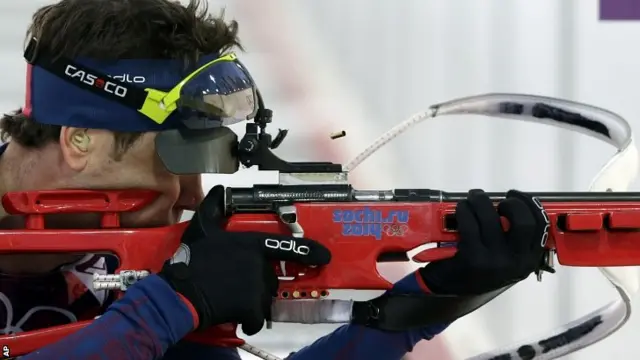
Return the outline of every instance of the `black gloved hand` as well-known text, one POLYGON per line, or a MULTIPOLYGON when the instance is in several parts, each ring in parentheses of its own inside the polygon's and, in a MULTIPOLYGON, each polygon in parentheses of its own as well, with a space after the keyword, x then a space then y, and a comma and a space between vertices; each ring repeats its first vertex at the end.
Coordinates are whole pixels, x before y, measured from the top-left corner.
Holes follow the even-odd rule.
POLYGON ((191 302, 199 316, 199 329, 205 329, 211 326, 226 323, 240 323, 245 334, 252 335, 260 331, 269 314, 273 296, 277 296, 278 280, 269 260, 292 261, 307 265, 324 265, 329 263, 331 256, 327 248, 310 239, 253 232, 225 232, 221 226, 224 220, 224 188, 216 185, 199 206, 182 237, 181 254, 166 262, 159 275, 164 279, 178 292, 191 302))
POLYGON ((497 212, 488 196, 481 190, 471 190, 467 198, 457 204, 455 213, 459 235, 458 249, 456 255, 452 258, 430 263, 419 271, 426 286, 435 294, 465 295, 480 294, 495 290, 524 279, 533 272, 539 270, 543 262, 544 250, 549 233, 549 220, 539 201, 524 193, 514 190, 508 192, 505 199, 499 203, 497 212), (509 222, 509 230, 503 231, 499 216, 504 216, 509 222))

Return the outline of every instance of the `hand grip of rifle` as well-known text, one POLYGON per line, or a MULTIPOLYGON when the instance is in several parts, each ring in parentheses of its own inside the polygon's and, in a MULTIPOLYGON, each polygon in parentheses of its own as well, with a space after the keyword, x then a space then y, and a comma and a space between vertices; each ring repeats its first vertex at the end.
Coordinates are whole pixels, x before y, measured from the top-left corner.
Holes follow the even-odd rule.
MULTIPOLYGON (((453 257, 457 251, 454 243, 448 243, 443 246, 422 251, 412 257, 412 260, 419 263, 426 263, 453 257)), ((458 231, 457 224, 454 214, 447 214, 444 219, 446 230, 453 231, 458 231)), ((502 228, 505 232, 509 231, 510 225, 508 219, 502 216, 500 218, 502 228)))

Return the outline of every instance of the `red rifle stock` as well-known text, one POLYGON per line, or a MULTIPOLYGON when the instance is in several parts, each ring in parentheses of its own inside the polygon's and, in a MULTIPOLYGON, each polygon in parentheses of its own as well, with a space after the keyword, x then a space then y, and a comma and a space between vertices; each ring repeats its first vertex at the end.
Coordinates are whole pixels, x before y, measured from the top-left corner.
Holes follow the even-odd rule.
MULTIPOLYGON (((287 263, 284 273, 279 264, 274 264, 279 275, 294 274, 293 279, 281 282, 278 296, 280 300, 327 297, 333 289, 387 290, 393 286, 376 271, 377 262, 409 260, 405 253, 419 246, 430 243, 434 246, 413 256, 413 261, 426 262, 450 257, 455 254, 456 226, 453 216, 456 202, 465 197, 467 193, 447 193, 434 190, 356 191, 345 185, 337 191, 345 196, 337 196, 330 186, 292 187, 283 186, 269 187, 291 197, 288 201, 273 201, 260 187, 228 189, 227 201, 232 214, 225 226, 228 231, 259 231, 273 233, 291 234, 290 228, 274 210, 281 204, 295 204, 295 219, 304 231, 304 236, 318 240, 330 249, 333 255, 331 264, 320 268, 309 268, 287 263)), ((178 246, 186 223, 161 228, 129 229, 120 228, 119 217, 122 212, 135 211, 152 202, 157 194, 147 191, 98 191, 69 190, 8 193, 1 200, 8 213, 26 216, 26 230, 0 230, 0 251, 4 253, 31 252, 83 252, 116 254, 120 261, 119 269, 158 271, 166 259, 171 258, 178 246), (102 228, 90 230, 45 229, 43 216, 53 213, 79 213, 83 212, 102 213, 102 228)), ((547 247, 556 251, 560 263, 569 266, 615 266, 640 265, 640 193, 537 193, 552 222, 547 247)), ((88 325, 91 321, 77 323, 0 337, 0 345, 9 346, 13 357, 25 354, 54 342, 88 325)), ((236 337, 234 324, 215 328, 207 332, 189 335, 190 340, 221 346, 240 346, 244 341, 236 337)), ((503 193, 488 194, 496 201, 501 200, 503 193)))

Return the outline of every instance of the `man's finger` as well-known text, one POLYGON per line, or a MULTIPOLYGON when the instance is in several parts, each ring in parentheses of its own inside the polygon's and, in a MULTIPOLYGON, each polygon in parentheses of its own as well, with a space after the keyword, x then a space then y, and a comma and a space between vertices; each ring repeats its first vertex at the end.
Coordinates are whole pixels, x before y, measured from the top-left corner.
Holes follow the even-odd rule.
POLYGON ((274 297, 271 296, 271 294, 266 294, 266 292, 262 298, 262 310, 264 315, 265 321, 272 321, 272 306, 274 297))
POLYGON ((265 286, 266 292, 272 297, 276 297, 278 294, 279 281, 275 271, 271 263, 265 260, 264 265, 263 275, 265 286))
POLYGON ((495 242, 502 241, 504 231, 503 231, 500 217, 495 209, 492 200, 481 190, 471 190, 467 199, 476 218, 477 218, 480 229, 480 237, 487 248, 495 248, 503 245, 495 242))
POLYGON ((548 216, 542 206, 538 199, 532 196, 517 190, 509 190, 506 195, 506 198, 516 198, 523 202, 530 210, 539 224, 549 223, 548 216))
POLYGON ((458 245, 458 251, 460 252, 472 254, 481 251, 484 247, 481 241, 480 229, 476 218, 467 199, 457 203, 455 214, 460 241, 458 245))
POLYGON ((299 263, 305 265, 325 265, 329 263, 331 259, 331 253, 325 246, 313 240, 305 238, 295 238, 287 236, 256 233, 252 240, 261 248, 263 254, 270 260, 290 261, 299 263))
POLYGON ((190 239, 214 238, 214 234, 220 231, 225 212, 225 206, 224 202, 225 196, 225 190, 223 186, 219 185, 212 188, 199 205, 188 225, 183 235, 183 240, 190 239))
POLYGON ((523 201, 517 198, 512 197, 506 199, 499 203, 498 208, 498 213, 508 219, 510 225, 508 230, 510 243, 507 245, 517 253, 522 254, 526 253, 530 250, 532 241, 538 241, 537 234, 537 226, 536 221, 529 208, 523 201))
POLYGON ((537 237, 540 239, 532 244, 531 250, 542 251, 548 240, 550 228, 550 220, 547 213, 538 199, 527 194, 516 190, 509 190, 506 195, 507 198, 517 198, 527 205, 535 219, 538 232, 537 237))

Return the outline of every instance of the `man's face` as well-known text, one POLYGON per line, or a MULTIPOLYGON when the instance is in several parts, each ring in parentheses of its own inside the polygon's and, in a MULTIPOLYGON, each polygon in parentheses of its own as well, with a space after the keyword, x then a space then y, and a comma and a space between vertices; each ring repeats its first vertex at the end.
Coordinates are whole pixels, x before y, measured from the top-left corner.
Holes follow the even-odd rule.
MULTIPOLYGON (((121 216, 121 225, 128 228, 161 226, 173 224, 179 221, 182 211, 186 209, 192 210, 201 202, 203 195, 200 175, 178 176, 167 171, 155 151, 155 133, 146 133, 116 161, 113 156, 114 152, 114 134, 108 131, 63 127, 59 144, 52 143, 43 153, 31 152, 31 157, 26 156, 28 152, 16 152, 19 165, 11 173, 17 177, 12 181, 13 186, 3 190, 8 191, 72 188, 77 189, 137 189, 154 190, 160 193, 157 199, 141 210, 133 213, 126 213, 121 216)), ((2 271, 6 273, 38 273, 49 272, 63 264, 79 260, 77 254, 2 254, 0 263, 2 271)), ((50 228, 98 228, 100 219, 94 214, 58 214, 46 217, 46 225, 50 228)), ((3 217, 3 227, 16 228, 22 225, 13 217, 3 217)))
MULTIPOLYGON (((84 188, 93 189, 145 189, 158 191, 160 195, 151 205, 137 212, 123 215, 121 221, 123 227, 138 227, 161 226, 178 222, 184 210, 193 210, 203 198, 201 175, 174 175, 167 170, 156 153, 155 142, 156 133, 144 133, 118 160, 114 160, 114 137, 111 132, 99 130, 86 130, 86 134, 90 139, 90 145, 88 151, 78 154, 72 144, 62 142, 63 152, 68 163, 76 170, 75 182, 84 188), (70 144, 70 149, 63 148, 70 144)), ((63 132, 63 137, 67 131, 74 128, 66 128, 63 132)))

